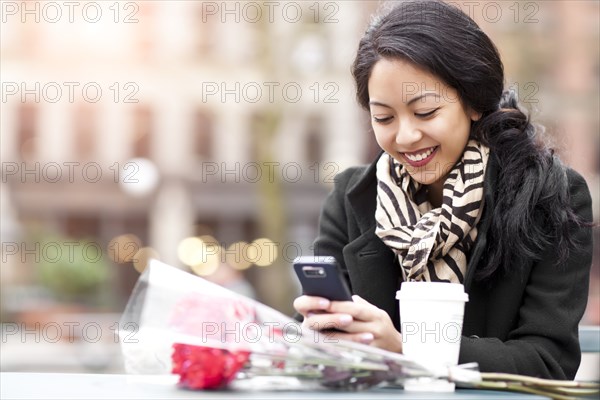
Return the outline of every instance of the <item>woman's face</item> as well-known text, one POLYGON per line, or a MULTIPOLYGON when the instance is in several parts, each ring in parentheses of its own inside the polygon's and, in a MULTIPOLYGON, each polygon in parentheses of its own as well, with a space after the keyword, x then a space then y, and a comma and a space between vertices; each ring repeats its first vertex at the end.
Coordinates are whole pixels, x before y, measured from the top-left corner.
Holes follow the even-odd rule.
POLYGON ((368 84, 370 103, 371 123, 378 143, 382 149, 403 164, 412 178, 424 185, 433 185, 441 190, 447 174, 461 157, 469 137, 471 120, 477 120, 479 115, 465 108, 459 99, 456 91, 431 74, 405 61, 396 59, 381 59, 374 65, 368 84))

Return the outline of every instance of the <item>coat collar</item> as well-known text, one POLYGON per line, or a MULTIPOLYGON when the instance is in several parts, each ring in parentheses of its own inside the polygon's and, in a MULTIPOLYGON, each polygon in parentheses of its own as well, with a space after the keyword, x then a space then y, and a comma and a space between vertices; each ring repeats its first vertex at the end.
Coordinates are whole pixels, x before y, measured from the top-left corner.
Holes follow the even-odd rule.
POLYGON ((377 190, 376 167, 377 162, 383 153, 382 150, 372 163, 366 167, 360 175, 355 183, 348 190, 348 199, 353 211, 359 227, 362 233, 366 231, 375 225, 375 214, 377 190))

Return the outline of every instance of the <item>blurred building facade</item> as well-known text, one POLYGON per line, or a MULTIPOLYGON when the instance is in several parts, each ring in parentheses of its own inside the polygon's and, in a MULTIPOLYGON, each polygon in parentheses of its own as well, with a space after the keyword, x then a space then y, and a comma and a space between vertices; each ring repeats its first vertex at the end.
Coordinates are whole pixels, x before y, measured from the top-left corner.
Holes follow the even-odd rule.
MULTIPOLYGON (((365 133, 365 117, 356 111, 349 66, 354 46, 374 5, 360 2, 345 5, 281 4, 271 10, 242 2, 223 3, 182 1, 122 3, 120 9, 99 8, 106 18, 90 24, 91 15, 74 13, 74 24, 64 20, 53 23, 53 10, 31 4, 6 25, 2 40, 4 92, 2 119, 3 201, 10 224, 3 224, 7 281, 23 282, 25 286, 35 280, 31 265, 44 256, 44 247, 32 243, 32 231, 57 232, 67 238, 95 240, 105 257, 121 268, 112 268, 116 294, 125 300, 138 274, 130 261, 140 248, 171 264, 185 268, 177 251, 184 237, 210 235, 223 246, 267 236, 278 245, 278 264, 288 263, 296 255, 307 254, 315 234, 319 209, 336 173, 347 166, 363 162, 370 137, 365 133), (128 243, 114 243, 127 234, 128 243)), ((288 298, 292 284, 288 268, 279 275, 288 298)), ((254 279, 255 286, 268 277, 268 273, 254 279)), ((263 299, 277 302, 266 292, 263 299)))
MULTIPOLYGON (((218 261, 236 265, 253 286, 259 299, 289 313, 292 299, 299 292, 288 266, 295 255, 308 254, 316 233, 319 210, 336 173, 349 166, 369 162, 378 149, 369 132, 368 117, 356 104, 350 66, 357 44, 371 15, 382 5, 378 2, 247 2, 147 1, 107 3, 81 2, 69 18, 68 9, 59 4, 61 17, 44 2, 14 2, 16 9, 4 7, 1 44, 2 66, 1 156, 2 160, 2 308, 4 319, 54 302, 36 266, 40 259, 58 260, 57 249, 79 252, 100 251, 107 272, 100 289, 104 294, 93 306, 98 310, 120 312, 147 257, 154 256, 168 263, 207 275, 212 266, 187 266, 183 241, 196 236, 217 244, 218 261), (276 255, 265 261, 254 253, 275 248, 276 255), (47 245, 62 241, 62 247, 47 245)), ((598 116, 598 2, 479 2, 453 2, 470 14, 494 40, 502 53, 507 73, 507 86, 513 86, 538 120, 547 125, 565 161, 585 176, 595 198, 595 218, 598 222, 599 121, 598 116)), ((591 306, 600 300, 599 262, 595 256, 591 306)), ((591 323, 600 323, 598 307, 586 316, 591 323)), ((71 297, 71 303, 80 304, 83 297, 71 297)), ((84 252, 84 259, 98 259, 84 252)))

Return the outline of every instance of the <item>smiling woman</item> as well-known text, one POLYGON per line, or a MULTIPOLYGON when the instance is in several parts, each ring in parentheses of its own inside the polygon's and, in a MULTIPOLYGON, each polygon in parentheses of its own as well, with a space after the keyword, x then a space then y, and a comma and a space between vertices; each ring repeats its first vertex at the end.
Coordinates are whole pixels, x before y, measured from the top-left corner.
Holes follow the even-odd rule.
POLYGON ((504 70, 497 48, 474 21, 456 7, 435 0, 402 3, 372 24, 361 39, 353 67, 359 103, 370 112, 376 141, 384 151, 369 166, 352 168, 338 175, 335 187, 324 204, 315 254, 335 257, 355 296, 353 302, 328 301, 318 297, 302 296, 293 302, 306 327, 337 326, 335 337, 363 342, 392 351, 402 352, 402 333, 395 294, 403 281, 431 281, 461 283, 469 296, 464 317, 459 363, 478 362, 481 371, 515 373, 557 379, 573 379, 582 357, 577 337, 578 325, 586 306, 592 250, 590 193, 582 177, 562 163, 544 143, 543 130, 533 125, 519 106, 515 93, 504 89, 504 70))

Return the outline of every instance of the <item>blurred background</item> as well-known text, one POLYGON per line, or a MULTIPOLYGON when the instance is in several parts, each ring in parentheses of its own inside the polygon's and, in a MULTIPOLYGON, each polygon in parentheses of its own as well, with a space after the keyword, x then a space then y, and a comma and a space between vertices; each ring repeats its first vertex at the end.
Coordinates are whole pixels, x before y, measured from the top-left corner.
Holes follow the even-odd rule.
MULTIPOLYGON (((2 243, 0 317, 2 324, 1 371, 121 371, 118 341, 119 316, 146 261, 152 257, 197 274, 291 314, 291 302, 300 293, 289 263, 297 256, 311 254, 321 204, 331 188, 335 174, 348 166, 370 162, 379 151, 370 131, 368 114, 356 105, 350 67, 359 40, 373 13, 393 3, 374 1, 286 1, 264 2, 141 1, 87 2, 1 1, 1 147, 2 170, 0 214, 2 243)), ((473 17, 498 46, 505 64, 507 86, 515 89, 535 120, 543 124, 563 160, 586 178, 594 199, 595 222, 599 220, 599 19, 599 1, 459 1, 451 2, 473 17)), ((595 229, 595 247, 589 302, 583 324, 600 324, 600 289, 599 230, 595 229)))

